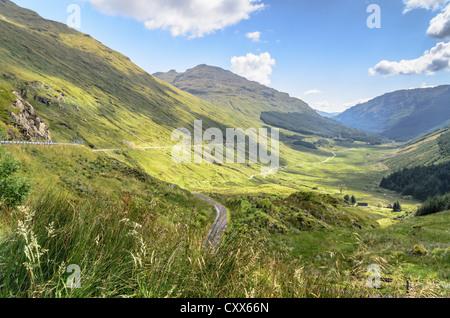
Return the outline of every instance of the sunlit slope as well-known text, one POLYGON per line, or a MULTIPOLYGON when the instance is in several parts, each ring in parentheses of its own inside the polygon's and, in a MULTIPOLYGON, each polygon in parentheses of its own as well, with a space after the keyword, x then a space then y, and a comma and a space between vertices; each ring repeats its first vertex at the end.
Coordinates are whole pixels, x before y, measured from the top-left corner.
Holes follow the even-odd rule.
POLYGON ((221 68, 207 65, 199 65, 180 74, 173 70, 166 73, 159 72, 154 75, 182 90, 188 92, 225 110, 230 110, 241 115, 242 117, 255 122, 260 125, 268 125, 278 127, 305 134, 341 138, 351 138, 355 140, 364 140, 375 139, 371 134, 356 130, 336 121, 321 116, 306 103, 298 98, 291 97, 290 95, 245 78, 221 68))
POLYGON ((53 139, 57 141, 70 141, 75 134, 93 148, 104 148, 123 147, 125 140, 137 145, 163 145, 170 141, 170 136, 173 129, 182 127, 191 128, 195 119, 203 119, 205 127, 241 126, 246 124, 231 112, 221 109, 173 87, 155 78, 138 67, 123 55, 108 48, 89 36, 69 28, 63 24, 46 20, 35 13, 18 7, 10 1, 2 0, 0 4, 0 74, 2 87, 19 91, 23 97, 33 105, 39 114, 50 126, 53 139), (38 102, 46 97, 49 102, 38 102))
POLYGON ((420 166, 425 166, 436 165, 448 162, 450 159, 450 127, 448 127, 429 134, 425 135, 410 142, 393 152, 393 157, 386 161, 387 165, 394 170, 398 170, 404 168, 410 168, 420 166))
POLYGON ((308 116, 314 112, 305 102, 297 98, 290 97, 287 93, 280 92, 276 90, 245 78, 221 68, 207 65, 199 65, 182 73, 178 73, 172 70, 166 73, 161 72, 153 74, 157 77, 171 84, 180 89, 216 105, 223 109, 228 109, 258 121, 262 111, 284 111, 299 112, 308 116))
MULTIPOLYGON (((246 185, 254 185, 247 180, 254 174, 254 182, 262 171, 259 165, 180 165, 173 162, 171 156, 172 147, 176 142, 171 140, 172 131, 177 128, 187 128, 192 131, 194 120, 203 120, 203 128, 214 127, 223 129, 227 127, 258 128, 264 125, 258 117, 246 116, 234 110, 218 107, 180 90, 152 76, 132 63, 127 57, 106 47, 88 35, 76 31, 63 24, 46 20, 33 12, 19 7, 9 1, 0 1, 0 80, 2 116, 1 134, 12 127, 8 114, 10 104, 15 100, 10 91, 17 90, 22 97, 33 105, 39 116, 49 125, 53 141, 70 142, 74 136, 94 150, 113 149, 105 152, 132 165, 143 167, 150 174, 188 186, 192 183, 206 184, 210 181, 223 183, 243 180, 246 185), (138 148, 150 146, 161 148, 143 150, 138 148)), ((305 149, 301 151, 290 150, 281 144, 281 156, 297 154, 296 160, 311 161, 316 156, 305 149)))
MULTIPOLYGON (((291 132, 281 130, 283 134, 293 136, 292 140, 284 138, 280 145, 280 172, 275 176, 261 175, 261 165, 233 164, 177 164, 172 161, 171 155, 172 147, 176 142, 171 140, 172 131, 176 128, 192 128, 194 120, 203 120, 204 128, 211 127, 258 128, 266 125, 259 118, 260 111, 277 108, 287 112, 291 106, 299 112, 316 113, 298 99, 294 104, 258 105, 245 97, 241 105, 250 104, 247 115, 232 108, 213 105, 156 78, 139 68, 123 55, 108 48, 89 36, 78 32, 62 24, 46 20, 31 11, 19 8, 9 1, 1 0, 0 6, 0 103, 3 123, 0 127, 2 133, 11 126, 5 112, 13 101, 12 89, 17 91, 34 106, 39 115, 49 125, 53 141, 69 142, 75 136, 93 150, 101 150, 109 156, 143 169, 151 175, 191 190, 270 192, 275 191, 287 193, 301 189, 310 189, 319 186, 320 190, 335 192, 340 188, 341 170, 333 168, 333 177, 326 176, 317 169, 328 168, 335 160, 324 161, 333 158, 333 153, 353 146, 336 146, 332 140, 315 150, 304 147, 291 145, 298 139, 291 132), (149 146, 162 148, 138 149, 149 146), (326 187, 320 186, 325 182, 331 184, 326 187), (46 98, 48 102, 40 102, 46 98)), ((322 144, 323 138, 313 136, 301 136, 305 142, 322 144)), ((221 96, 222 102, 230 96, 221 96)), ((231 98, 231 102, 238 100, 231 98)))

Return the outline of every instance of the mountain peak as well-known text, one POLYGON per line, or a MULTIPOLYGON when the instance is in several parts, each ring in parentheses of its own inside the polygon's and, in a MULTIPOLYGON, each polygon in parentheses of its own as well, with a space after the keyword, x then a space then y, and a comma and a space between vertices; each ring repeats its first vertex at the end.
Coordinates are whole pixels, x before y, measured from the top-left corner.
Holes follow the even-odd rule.
POLYGON ((183 73, 177 73, 178 75, 169 72, 165 73, 155 73, 154 76, 171 84, 178 88, 223 108, 231 109, 253 117, 259 117, 261 112, 268 111, 313 112, 313 110, 303 101, 299 99, 290 97, 287 93, 280 92, 256 82, 251 81, 228 70, 215 66, 201 64, 189 69, 183 73))

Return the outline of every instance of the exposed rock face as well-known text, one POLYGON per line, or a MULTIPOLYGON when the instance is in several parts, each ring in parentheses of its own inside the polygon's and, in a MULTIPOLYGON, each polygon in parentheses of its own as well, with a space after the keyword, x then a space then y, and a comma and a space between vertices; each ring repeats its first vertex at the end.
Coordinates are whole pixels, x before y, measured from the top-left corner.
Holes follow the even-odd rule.
POLYGON ((42 97, 35 95, 34 99, 39 102, 46 104, 49 106, 53 105, 52 104, 52 101, 49 99, 45 97, 42 97))
POLYGON ((18 113, 14 112, 10 112, 10 117, 15 125, 20 131, 22 135, 23 140, 33 141, 37 141, 52 142, 49 129, 42 119, 39 118, 33 106, 21 98, 18 92, 13 92, 17 99, 11 107, 18 109, 18 113))

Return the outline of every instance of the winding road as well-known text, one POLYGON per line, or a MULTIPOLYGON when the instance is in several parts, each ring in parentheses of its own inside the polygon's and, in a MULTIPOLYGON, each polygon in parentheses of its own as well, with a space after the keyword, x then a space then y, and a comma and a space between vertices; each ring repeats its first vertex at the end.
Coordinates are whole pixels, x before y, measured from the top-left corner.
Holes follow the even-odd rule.
POLYGON ((207 245, 215 249, 219 246, 223 235, 228 225, 228 213, 226 208, 221 204, 209 198, 204 195, 196 193, 192 194, 196 196, 213 205, 217 211, 217 215, 215 220, 209 231, 207 238, 207 245))
MULTIPOLYGON (((223 235, 228 225, 228 219, 227 221, 228 214, 227 209, 221 204, 201 194, 194 193, 192 194, 215 206, 217 213, 216 219, 209 230, 207 238, 207 245, 215 249, 219 246, 223 235)), ((77 146, 82 146, 82 143, 68 143, 36 142, 14 141, 10 141, 0 140, 1 145, 15 144, 24 145, 30 145, 49 146, 54 145, 77 146)), ((141 149, 162 149, 168 147, 141 147, 141 149)), ((101 149, 99 150, 93 150, 99 152, 113 151, 117 149, 101 149)))

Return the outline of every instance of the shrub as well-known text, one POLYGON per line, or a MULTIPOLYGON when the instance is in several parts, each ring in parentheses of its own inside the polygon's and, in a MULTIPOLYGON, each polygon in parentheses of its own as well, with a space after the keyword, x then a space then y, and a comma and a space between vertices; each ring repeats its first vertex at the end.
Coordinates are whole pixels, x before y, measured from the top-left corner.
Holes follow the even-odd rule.
POLYGON ((401 212, 402 210, 402 208, 400 202, 398 202, 398 201, 394 203, 393 208, 393 212, 401 212))
POLYGON ((422 216, 440 212, 448 210, 450 210, 450 193, 448 193, 444 195, 438 195, 433 197, 429 199, 417 210, 416 215, 417 216, 422 216))
POLYGON ((14 159, 11 154, 7 153, 3 148, 0 148, 0 201, 1 205, 5 205, 12 208, 16 207, 24 202, 27 196, 30 189, 30 185, 27 179, 15 175, 20 170, 20 166, 19 162, 14 159))

